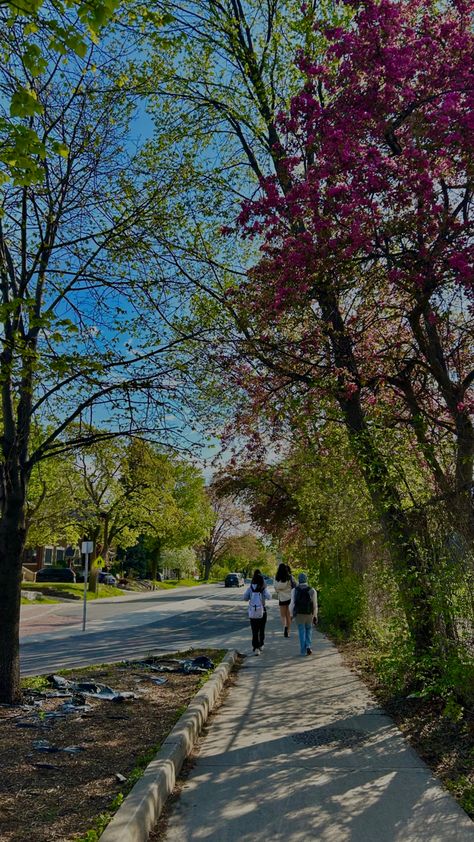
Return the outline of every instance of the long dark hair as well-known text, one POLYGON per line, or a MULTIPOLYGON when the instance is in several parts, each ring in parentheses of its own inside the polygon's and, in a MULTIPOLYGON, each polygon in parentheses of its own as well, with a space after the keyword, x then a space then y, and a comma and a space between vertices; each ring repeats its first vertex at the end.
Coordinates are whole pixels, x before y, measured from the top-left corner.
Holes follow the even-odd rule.
POLYGON ((254 572, 251 584, 257 586, 256 591, 263 591, 265 587, 265 583, 262 575, 259 569, 256 569, 254 572))
POLYGON ((275 577, 276 581, 284 583, 290 579, 290 574, 289 567, 285 563, 281 562, 277 570, 275 577))

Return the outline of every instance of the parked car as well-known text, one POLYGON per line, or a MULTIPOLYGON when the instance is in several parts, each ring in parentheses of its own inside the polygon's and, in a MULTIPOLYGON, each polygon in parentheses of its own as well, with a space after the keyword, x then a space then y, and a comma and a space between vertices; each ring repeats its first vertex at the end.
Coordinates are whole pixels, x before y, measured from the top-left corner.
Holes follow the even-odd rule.
POLYGON ((117 584, 117 580, 115 576, 106 571, 100 571, 98 579, 99 583, 104 584, 111 585, 115 586, 117 584))
POLYGON ((266 585, 272 585, 274 584, 274 580, 272 577, 263 575, 263 577, 266 585))
POLYGON ((60 567, 48 566, 37 571, 36 576, 36 582, 61 582, 76 583, 76 577, 72 569, 60 567))
POLYGON ((240 587, 245 585, 244 581, 243 576, 239 573, 229 573, 225 578, 224 583, 225 587, 240 587))

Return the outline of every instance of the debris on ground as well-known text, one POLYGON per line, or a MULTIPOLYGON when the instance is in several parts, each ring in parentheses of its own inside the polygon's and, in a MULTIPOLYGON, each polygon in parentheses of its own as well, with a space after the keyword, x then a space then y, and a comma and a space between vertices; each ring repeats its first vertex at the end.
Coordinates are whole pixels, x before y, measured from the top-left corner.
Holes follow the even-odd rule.
POLYGON ((124 701, 135 700, 139 697, 135 693, 128 691, 127 692, 114 690, 107 685, 94 682, 73 682, 69 681, 63 677, 55 674, 48 676, 48 680, 57 688, 69 691, 69 695, 78 694, 82 696, 87 696, 106 701, 120 702, 124 701))
MULTIPOLYGON (((72 842, 95 828, 97 818, 115 810, 117 804, 126 794, 136 774, 136 769, 166 738, 183 709, 189 702, 200 685, 202 674, 174 673, 161 673, 135 661, 126 666, 122 663, 70 670, 55 684, 43 680, 24 686, 22 705, 0 705, 0 842, 72 842), (105 687, 110 691, 134 699, 115 705, 109 695, 98 692, 105 687), (142 678, 137 692, 137 674, 142 678), (78 692, 78 687, 91 693, 78 692)), ((176 660, 191 661, 201 652, 192 651, 175 655, 176 660)), ((218 661, 213 651, 200 651, 218 661)), ((159 664, 159 656, 151 659, 153 665, 159 664)))
POLYGON ((50 743, 49 741, 45 740, 33 740, 33 746, 34 750, 42 752, 51 753, 55 753, 62 752, 70 754, 77 754, 81 752, 86 750, 84 746, 72 745, 64 747, 59 747, 50 743))
POLYGON ((157 672, 173 673, 196 674, 205 673, 214 668, 214 664, 212 660, 206 656, 198 656, 192 659, 178 659, 172 658, 159 660, 152 658, 147 659, 139 662, 135 662, 135 666, 140 666, 146 669, 157 672))

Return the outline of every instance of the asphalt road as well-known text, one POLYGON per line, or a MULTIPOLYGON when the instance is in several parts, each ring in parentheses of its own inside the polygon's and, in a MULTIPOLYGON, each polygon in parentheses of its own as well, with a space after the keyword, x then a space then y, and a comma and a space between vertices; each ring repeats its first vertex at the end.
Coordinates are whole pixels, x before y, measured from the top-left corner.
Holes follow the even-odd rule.
POLYGON ((23 675, 38 674, 75 666, 112 661, 155 653, 165 653, 200 646, 243 648, 248 644, 249 633, 246 606, 242 601, 243 589, 225 589, 222 584, 140 594, 132 594, 117 598, 93 601, 87 604, 87 630, 82 633, 82 603, 76 602, 69 603, 22 606, 21 629, 21 667, 23 675))

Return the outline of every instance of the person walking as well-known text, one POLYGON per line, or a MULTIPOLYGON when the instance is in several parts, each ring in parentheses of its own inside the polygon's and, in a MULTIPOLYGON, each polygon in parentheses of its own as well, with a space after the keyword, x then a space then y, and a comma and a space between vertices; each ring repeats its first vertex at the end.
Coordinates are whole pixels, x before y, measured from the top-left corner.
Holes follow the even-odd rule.
POLYGON ((242 599, 249 601, 248 614, 252 631, 252 645, 253 651, 256 656, 260 655, 264 645, 265 635, 265 627, 267 619, 266 605, 266 601, 271 599, 271 595, 265 584, 263 576, 257 568, 254 573, 250 586, 246 590, 242 599))
POLYGON ((312 655, 312 625, 316 623, 318 614, 318 610, 317 595, 314 589, 309 587, 306 573, 300 573, 298 577, 298 584, 292 591, 290 606, 290 612, 298 627, 301 655, 312 655))
POLYGON ((275 575, 274 587, 278 597, 280 614, 282 622, 285 638, 289 638, 291 623, 291 619, 290 607, 292 590, 297 585, 291 574, 289 566, 281 562, 275 575))

